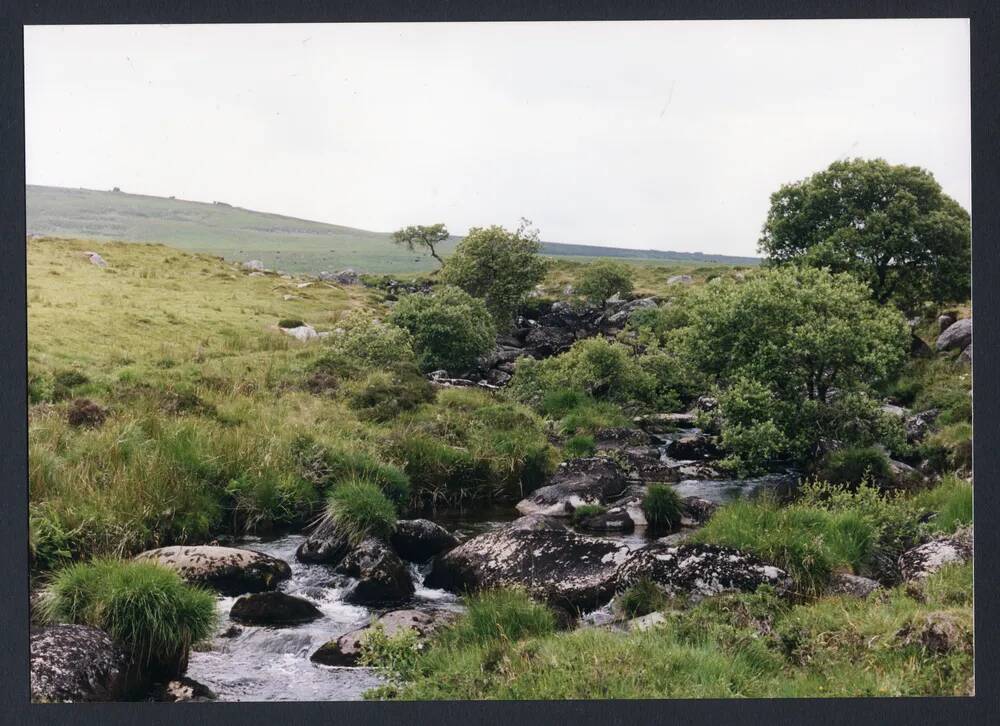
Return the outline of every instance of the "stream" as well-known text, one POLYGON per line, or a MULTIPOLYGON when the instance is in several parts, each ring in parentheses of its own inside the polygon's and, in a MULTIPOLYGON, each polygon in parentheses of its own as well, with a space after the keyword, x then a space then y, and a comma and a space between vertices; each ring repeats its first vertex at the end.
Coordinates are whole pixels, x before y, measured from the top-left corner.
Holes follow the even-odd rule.
MULTIPOLYGON (((291 566, 291 578, 280 584, 280 591, 307 599, 319 608, 324 617, 306 624, 283 628, 235 625, 228 616, 236 597, 218 598, 219 628, 209 647, 191 653, 187 675, 212 689, 220 701, 332 701, 361 699, 365 691, 381 684, 382 680, 372 669, 357 667, 333 667, 311 663, 309 656, 326 642, 361 627, 383 611, 345 603, 343 597, 352 580, 336 574, 328 566, 302 563, 295 558, 296 549, 305 537, 301 534, 291 534, 268 540, 247 537, 232 546, 251 548, 283 560, 291 566)), ((427 516, 456 534, 461 541, 502 526, 520 516, 512 506, 494 507, 457 511, 441 511, 427 516)), ((696 496, 720 503, 782 485, 783 475, 770 475, 755 479, 737 480, 683 480, 673 485, 681 496, 696 496)), ((422 581, 430 565, 410 565, 416 589, 411 602, 390 609, 431 607, 461 610, 459 599, 452 593, 425 587, 422 581)), ((632 534, 601 534, 636 549, 650 542, 641 526, 632 534)))

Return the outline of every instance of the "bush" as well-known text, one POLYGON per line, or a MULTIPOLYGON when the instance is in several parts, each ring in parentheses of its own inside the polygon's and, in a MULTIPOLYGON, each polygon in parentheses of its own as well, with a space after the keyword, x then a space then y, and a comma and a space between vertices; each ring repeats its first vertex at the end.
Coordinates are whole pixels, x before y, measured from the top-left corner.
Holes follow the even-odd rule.
POLYGON ((587 264, 576 286, 576 290, 592 302, 598 304, 604 304, 606 300, 617 294, 624 297, 630 294, 633 288, 631 270, 626 264, 603 260, 587 264))
POLYGON ((641 507, 649 526, 654 529, 668 530, 679 526, 683 511, 683 504, 679 496, 673 488, 664 484, 650 484, 642 499, 641 507))
POLYGON ((442 286, 430 294, 405 295, 396 305, 390 317, 392 323, 408 331, 412 337, 421 368, 427 371, 439 369, 461 372, 471 368, 480 356, 492 349, 495 343, 496 329, 484 302, 474 298, 458 287, 442 286))
MULTIPOLYGON (((328 338, 333 351, 346 356, 348 360, 359 360, 374 366, 386 367, 398 363, 411 363, 415 361, 412 338, 408 332, 397 326, 380 321, 371 312, 364 310, 357 310, 349 313, 338 321, 336 331, 328 338)), ((335 365, 338 370, 327 370, 332 373, 342 372, 342 367, 335 365)), ((341 362, 330 358, 327 363, 337 364, 341 362)))
POLYGON ((394 505, 389 501, 376 484, 357 478, 340 484, 329 493, 324 519, 319 523, 317 529, 325 531, 336 531, 345 537, 355 546, 368 537, 387 540, 395 529, 396 521, 396 511, 394 505))
POLYGON ((628 618, 636 618, 659 610, 666 605, 666 598, 663 592, 654 582, 647 578, 640 578, 631 586, 617 596, 615 602, 622 613, 628 618))
POLYGON ((528 292, 544 280, 548 264, 539 254, 541 248, 536 231, 528 229, 528 223, 523 220, 521 226, 512 232, 496 225, 485 228, 471 228, 445 263, 441 276, 444 282, 461 288, 474 297, 482 298, 499 328, 507 327, 528 292))
POLYGON ((103 559, 84 564, 73 564, 57 572, 44 591, 41 607, 42 616, 47 622, 82 624, 100 628, 129 650, 141 665, 166 663, 183 657, 192 645, 209 637, 216 626, 216 598, 211 592, 185 584, 176 572, 154 563, 121 561, 103 559))
POLYGON ((349 405, 358 412, 359 417, 375 421, 388 421, 398 416, 401 412, 411 410, 422 404, 434 400, 434 390, 430 383, 411 365, 397 364, 390 369, 372 372, 361 381, 352 385, 348 398, 349 405))
POLYGON ((465 598, 466 612, 442 634, 444 641, 451 645, 488 644, 494 642, 511 643, 529 637, 550 634, 556 629, 555 615, 548 607, 533 600, 524 591, 514 588, 485 591, 465 598))
POLYGON ((474 458, 467 449, 447 445, 432 437, 418 432, 406 432, 397 435, 392 444, 393 457, 400 462, 413 485, 415 498, 434 507, 441 503, 456 505, 462 501, 487 497, 490 472, 488 463, 474 458))
POLYGON ((595 445, 594 437, 590 435, 578 434, 568 439, 564 446, 564 455, 568 458, 578 458, 592 456, 596 450, 595 445))
POLYGON ((284 329, 292 329, 300 327, 305 325, 304 321, 300 319, 294 318, 286 318, 279 320, 278 327, 284 329))
POLYGON ((888 457, 881 449, 874 447, 841 449, 828 454, 820 466, 819 477, 832 484, 854 486, 866 481, 878 487, 887 487, 892 481, 892 473, 888 457))

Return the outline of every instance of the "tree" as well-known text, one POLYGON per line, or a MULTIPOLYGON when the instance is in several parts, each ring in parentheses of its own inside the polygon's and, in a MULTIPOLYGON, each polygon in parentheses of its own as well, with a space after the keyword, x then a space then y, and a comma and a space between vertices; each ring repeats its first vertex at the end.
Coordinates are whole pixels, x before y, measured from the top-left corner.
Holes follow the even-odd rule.
POLYGON ((919 167, 889 164, 882 159, 839 161, 800 182, 784 185, 771 196, 771 205, 758 247, 772 265, 794 262, 851 274, 867 284, 878 303, 892 302, 908 312, 924 301, 947 302, 967 299, 970 290, 971 228, 969 215, 955 200, 944 194, 932 175, 919 167))
POLYGON ((576 290, 594 303, 602 304, 616 293, 624 296, 630 294, 633 288, 630 268, 622 263, 603 260, 588 265, 584 271, 576 290))
POLYGON ((443 368, 450 371, 461 372, 474 365, 478 357, 492 349, 495 344, 496 328, 484 302, 453 286, 443 285, 430 294, 408 294, 398 301, 390 317, 392 323, 409 332, 412 337, 420 365, 425 371, 443 368))
POLYGON ((444 224, 438 223, 430 226, 419 225, 406 227, 393 233, 393 241, 397 244, 406 246, 410 251, 418 251, 427 250, 433 258, 437 260, 443 268, 445 262, 437 253, 436 246, 448 239, 449 233, 444 224))
POLYGON ((445 282, 460 287, 471 295, 482 298, 498 326, 505 327, 509 325, 517 308, 530 290, 544 279, 548 263, 539 254, 541 248, 536 230, 530 229, 528 221, 523 219, 517 230, 511 232, 498 225, 482 228, 472 228, 445 264, 442 275, 445 282))

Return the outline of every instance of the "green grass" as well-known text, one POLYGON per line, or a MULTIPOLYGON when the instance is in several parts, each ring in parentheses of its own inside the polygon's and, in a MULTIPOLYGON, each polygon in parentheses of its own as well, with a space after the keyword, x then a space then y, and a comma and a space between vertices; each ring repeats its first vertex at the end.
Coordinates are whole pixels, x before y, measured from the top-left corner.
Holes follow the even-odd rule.
POLYGON ((616 596, 615 603, 619 611, 627 618, 636 618, 662 609, 667 603, 667 599, 664 594, 655 583, 647 578, 640 578, 631 586, 616 596))
POLYGON ((464 598, 466 610, 460 619, 439 636, 443 641, 457 646, 472 645, 483 645, 499 642, 513 642, 525 637, 549 634, 556 629, 555 615, 548 607, 533 600, 523 591, 515 589, 498 589, 478 593, 464 598))
POLYGON ((41 608, 45 622, 85 624, 102 629, 124 646, 143 664, 182 655, 194 644, 210 636, 216 625, 216 597, 208 591, 185 584, 176 572, 152 563, 101 559, 85 564, 73 564, 57 572, 44 591, 41 608))
POLYGON ((918 511, 935 513, 935 517, 929 523, 930 530, 934 532, 951 533, 960 527, 973 524, 973 487, 971 483, 954 476, 946 476, 938 486, 917 493, 912 500, 918 511))
POLYGON ((578 434, 569 438, 565 443, 563 449, 566 458, 575 458, 592 456, 596 451, 594 438, 592 435, 578 434))
POLYGON ((341 534, 355 546, 368 537, 387 540, 394 530, 396 523, 396 510, 393 504, 382 492, 378 485, 365 480, 355 480, 339 484, 330 492, 324 517, 316 529, 325 531, 331 529, 341 534))
MULTIPOLYGON (((765 587, 755 593, 711 598, 687 610, 668 613, 667 623, 647 631, 622 633, 596 628, 485 641, 442 635, 433 639, 427 650, 411 659, 388 686, 369 692, 368 697, 407 700, 466 699, 558 699, 759 697, 842 697, 968 694, 972 685, 972 653, 962 644, 944 654, 926 650, 917 639, 900 635, 919 626, 931 612, 952 619, 961 632, 972 634, 971 565, 947 567, 918 586, 919 592, 899 587, 876 599, 827 597, 801 605, 787 605, 765 587)), ((463 617, 455 629, 470 628, 463 617)))
POLYGON ((876 447, 858 448, 851 447, 835 451, 827 455, 820 465, 819 478, 830 483, 856 486, 864 480, 879 486, 886 486, 891 482, 892 474, 888 457, 882 450, 876 447))
POLYGON ((579 524, 584 520, 588 518, 603 514, 607 511, 605 507, 595 504, 585 504, 577 507, 573 511, 572 518, 573 524, 579 524))
POLYGON ((683 507, 680 497, 673 488, 664 484, 650 484, 642 499, 641 507, 648 523, 651 528, 659 530, 668 530, 679 526, 682 515, 683 507))

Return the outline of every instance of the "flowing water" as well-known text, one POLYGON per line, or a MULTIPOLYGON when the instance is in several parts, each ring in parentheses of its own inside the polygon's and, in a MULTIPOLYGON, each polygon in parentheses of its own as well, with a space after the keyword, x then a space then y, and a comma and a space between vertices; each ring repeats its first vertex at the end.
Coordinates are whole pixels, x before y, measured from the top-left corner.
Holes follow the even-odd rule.
MULTIPOLYGON (((300 563, 294 553, 304 536, 288 535, 269 541, 250 539, 238 544, 271 555, 289 563, 293 575, 279 587, 284 592, 307 599, 319 608, 324 617, 306 624, 282 628, 235 625, 228 615, 236 597, 219 597, 220 626, 208 649, 192 652, 187 675, 211 688, 221 701, 320 701, 361 699, 365 691, 382 683, 380 677, 369 668, 323 666, 311 662, 308 657, 324 643, 365 625, 381 612, 343 602, 343 596, 353 581, 334 573, 331 567, 300 563)), ((749 480, 685 480, 673 485, 682 496, 697 496, 720 503, 768 489, 780 488, 788 477, 771 475, 749 480)), ((433 513, 427 516, 464 539, 501 527, 519 516, 513 506, 433 513)), ((461 609, 457 596, 423 586, 423 579, 429 566, 410 565, 417 592, 411 602, 399 607, 461 609)), ((635 550, 650 541, 642 527, 629 535, 609 534, 601 536, 621 541, 635 550)))

